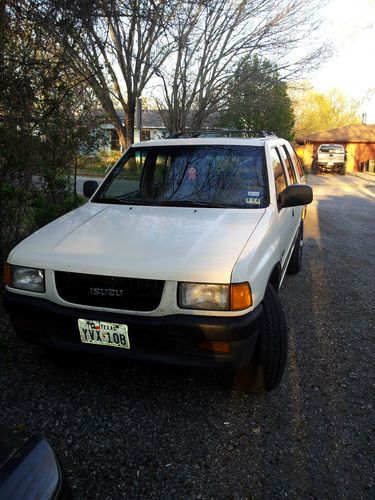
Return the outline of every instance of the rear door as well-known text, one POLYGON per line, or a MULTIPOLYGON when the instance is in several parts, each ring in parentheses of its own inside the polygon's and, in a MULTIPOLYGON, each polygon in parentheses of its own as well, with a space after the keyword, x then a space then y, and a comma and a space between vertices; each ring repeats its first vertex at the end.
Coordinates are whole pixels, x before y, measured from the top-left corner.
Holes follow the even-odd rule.
MULTIPOLYGON (((280 226, 281 236, 280 240, 282 245, 281 251, 282 259, 282 268, 284 269, 288 262, 296 240, 300 226, 303 207, 288 207, 279 210, 280 226)), ((280 166, 277 167, 279 171, 279 178, 280 180, 281 166, 284 175, 286 186, 299 183, 299 176, 294 164, 293 163, 286 144, 280 144, 275 148, 280 161, 280 166)), ((279 179, 279 187, 276 182, 276 190, 280 189, 281 184, 279 179)), ((275 175, 275 181, 277 178, 275 175)))
MULTIPOLYGON (((284 270, 289 258, 294 237, 295 229, 295 213, 292 208, 288 207, 282 209, 278 209, 280 244, 281 261, 282 271, 284 270)), ((286 189, 290 181, 278 147, 271 147, 271 158, 274 176, 276 195, 278 200, 280 194, 286 189)))

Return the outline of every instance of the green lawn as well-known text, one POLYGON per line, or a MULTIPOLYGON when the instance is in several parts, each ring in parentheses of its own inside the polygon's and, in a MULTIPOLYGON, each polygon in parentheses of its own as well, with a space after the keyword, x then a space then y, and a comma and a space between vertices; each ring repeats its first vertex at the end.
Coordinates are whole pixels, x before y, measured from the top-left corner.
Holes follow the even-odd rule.
POLYGON ((122 154, 119 152, 114 152, 110 154, 104 153, 100 153, 94 156, 89 156, 78 158, 77 165, 77 175, 104 176, 107 172, 115 163, 122 154))

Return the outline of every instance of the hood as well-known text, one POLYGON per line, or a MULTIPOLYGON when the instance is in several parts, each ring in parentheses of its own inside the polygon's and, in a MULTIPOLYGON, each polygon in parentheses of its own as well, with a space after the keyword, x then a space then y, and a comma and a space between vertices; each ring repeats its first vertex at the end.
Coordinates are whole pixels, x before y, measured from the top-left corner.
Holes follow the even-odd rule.
POLYGON ((230 283, 232 270, 244 246, 264 214, 265 209, 238 209, 138 206, 96 204, 91 202, 67 214, 34 233, 16 247, 10 255, 9 260, 11 264, 56 270, 82 273, 180 281, 230 283))

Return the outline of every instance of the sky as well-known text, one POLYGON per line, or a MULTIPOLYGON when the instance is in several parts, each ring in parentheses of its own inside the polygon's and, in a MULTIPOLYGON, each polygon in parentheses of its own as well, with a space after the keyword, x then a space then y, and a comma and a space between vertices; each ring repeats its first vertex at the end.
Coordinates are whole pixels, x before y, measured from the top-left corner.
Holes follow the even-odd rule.
POLYGON ((320 69, 310 76, 309 80, 317 91, 324 92, 334 87, 341 89, 345 95, 362 100, 361 111, 367 113, 367 124, 375 124, 375 0, 331 0, 324 9, 323 13, 324 21, 321 26, 322 38, 328 37, 333 41, 335 51, 334 56, 321 65, 320 69))

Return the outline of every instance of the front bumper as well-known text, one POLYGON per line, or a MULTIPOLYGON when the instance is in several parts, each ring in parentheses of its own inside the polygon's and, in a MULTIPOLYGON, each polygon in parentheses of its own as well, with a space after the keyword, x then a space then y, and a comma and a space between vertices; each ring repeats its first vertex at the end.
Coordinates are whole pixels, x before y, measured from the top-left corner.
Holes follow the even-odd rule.
POLYGON ((207 367, 220 367, 233 371, 244 367, 252 357, 260 330, 263 316, 263 308, 260 304, 255 310, 242 316, 220 317, 211 316, 173 315, 158 317, 135 315, 61 306, 50 301, 6 291, 4 297, 5 307, 18 334, 22 339, 35 344, 56 349, 70 350, 108 356, 186 366, 207 367), (124 324, 128 326, 130 345, 129 350, 112 347, 81 343, 78 327, 78 318, 80 318, 124 324), (231 345, 230 354, 221 354, 199 350, 199 345, 203 341, 227 342, 231 345))

